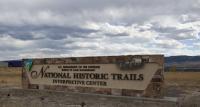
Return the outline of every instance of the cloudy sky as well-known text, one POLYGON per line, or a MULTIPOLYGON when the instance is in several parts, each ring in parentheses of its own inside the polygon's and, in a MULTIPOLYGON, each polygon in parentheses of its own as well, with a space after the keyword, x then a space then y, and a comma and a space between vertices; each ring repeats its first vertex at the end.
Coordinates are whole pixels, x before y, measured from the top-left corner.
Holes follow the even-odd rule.
POLYGON ((139 54, 165 54, 166 56, 175 55, 200 55, 200 0, 0 0, 0 60, 16 59, 38 57, 62 57, 98 55, 116 55, 139 54))

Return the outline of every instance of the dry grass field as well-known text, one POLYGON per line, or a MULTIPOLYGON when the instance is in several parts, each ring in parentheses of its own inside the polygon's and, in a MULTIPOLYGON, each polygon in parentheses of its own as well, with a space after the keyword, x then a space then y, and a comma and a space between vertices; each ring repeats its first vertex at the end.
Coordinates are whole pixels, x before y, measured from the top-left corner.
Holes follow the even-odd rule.
POLYGON ((164 74, 166 82, 166 84, 170 85, 174 85, 187 86, 199 86, 200 88, 200 72, 165 72, 164 74))
POLYGON ((0 67, 0 87, 21 87, 21 70, 20 66, 19 68, 14 68, 0 67))
POLYGON ((165 84, 166 96, 180 96, 191 95, 193 93, 200 92, 200 72, 166 72, 164 73, 165 79, 165 84))

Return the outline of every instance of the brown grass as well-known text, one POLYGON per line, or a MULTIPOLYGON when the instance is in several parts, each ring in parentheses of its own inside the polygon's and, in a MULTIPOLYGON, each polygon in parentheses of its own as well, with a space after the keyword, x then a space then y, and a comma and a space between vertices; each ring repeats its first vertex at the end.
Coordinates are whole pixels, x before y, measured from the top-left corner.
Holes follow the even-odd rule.
POLYGON ((164 74, 166 79, 169 80, 188 80, 191 81, 189 80, 196 81, 200 81, 200 72, 165 72, 164 74))
POLYGON ((165 72, 164 74, 166 81, 172 82, 170 81, 176 82, 181 81, 196 82, 200 82, 200 72, 165 72))
POLYGON ((0 87, 5 87, 9 86, 14 87, 21 87, 21 68, 15 68, 1 67, 0 70, 0 87))
POLYGON ((164 73, 165 78, 166 88, 175 87, 182 90, 193 91, 199 91, 200 87, 200 72, 165 72, 165 75, 164 73))

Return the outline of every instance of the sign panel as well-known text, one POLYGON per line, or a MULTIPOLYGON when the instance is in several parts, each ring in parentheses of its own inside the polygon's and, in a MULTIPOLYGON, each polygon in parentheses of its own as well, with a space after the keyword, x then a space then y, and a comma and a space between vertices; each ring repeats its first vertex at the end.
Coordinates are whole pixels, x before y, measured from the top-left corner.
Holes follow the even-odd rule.
MULTIPOLYGON (((159 68, 160 70, 162 66, 160 66, 156 63, 146 63, 143 65, 139 65, 138 67, 137 63, 134 63, 134 65, 128 64, 128 66, 125 64, 53 64, 37 65, 33 65, 32 62, 27 60, 25 64, 25 71, 30 83, 32 84, 51 85, 58 85, 71 86, 92 87, 108 88, 117 89, 126 89, 141 90, 145 90, 150 82, 155 73, 159 68), (130 69, 125 69, 128 68, 130 69), (136 68, 138 69, 133 69, 136 68)), ((141 61, 136 61, 139 62, 141 61)))

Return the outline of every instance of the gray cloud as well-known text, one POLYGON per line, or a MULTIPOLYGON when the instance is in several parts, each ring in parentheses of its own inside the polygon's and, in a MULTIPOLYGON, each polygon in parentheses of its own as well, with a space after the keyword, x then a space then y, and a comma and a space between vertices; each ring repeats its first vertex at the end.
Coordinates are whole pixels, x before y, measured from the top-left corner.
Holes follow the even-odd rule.
POLYGON ((200 38, 200 20, 199 9, 200 1, 198 0, 140 0, 86 0, 82 1, 78 0, 65 0, 67 1, 59 0, 56 1, 52 0, 20 0, 16 1, 10 0, 2 0, 0 3, 0 48, 0 60, 24 58, 29 57, 62 57, 66 56, 101 55, 133 54, 148 53, 160 53, 168 55, 185 54, 193 54, 200 53, 200 51, 191 48, 191 47, 195 48, 199 46, 198 42, 200 38), (184 42, 188 40, 196 43, 194 44, 184 42))
POLYGON ((168 37, 171 38, 178 40, 190 39, 194 39, 199 38, 197 37, 199 36, 192 33, 196 30, 189 28, 178 29, 175 27, 163 27, 153 26, 155 27, 151 29, 154 30, 160 34, 162 36, 168 37))
POLYGON ((81 28, 77 27, 68 27, 50 26, 0 26, 0 35, 6 34, 11 36, 17 39, 25 40, 29 40, 42 39, 47 38, 55 40, 59 39, 63 39, 67 37, 67 36, 80 37, 82 36, 80 35, 86 35, 97 31, 90 29, 81 28))

